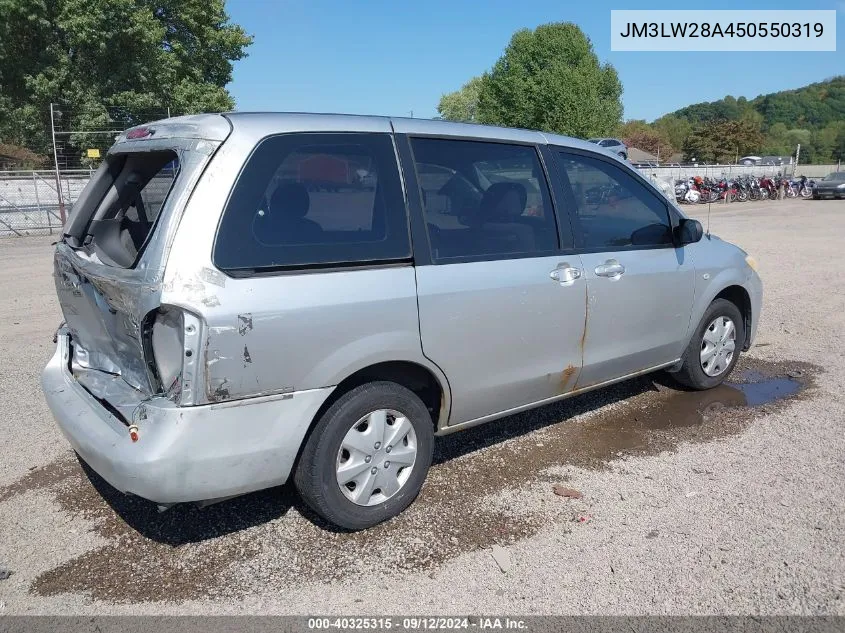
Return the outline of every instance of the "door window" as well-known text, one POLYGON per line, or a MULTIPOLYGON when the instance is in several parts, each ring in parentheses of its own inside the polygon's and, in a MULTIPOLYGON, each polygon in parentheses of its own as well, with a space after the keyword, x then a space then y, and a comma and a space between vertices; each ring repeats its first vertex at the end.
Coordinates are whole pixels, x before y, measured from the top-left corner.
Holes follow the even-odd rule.
POLYGON ((267 138, 257 146, 236 183, 219 228, 214 254, 215 264, 225 270, 337 264, 392 260, 411 257, 406 211, 391 139, 388 134, 291 134, 267 138))
POLYGON ((555 252, 558 248, 557 228, 549 193, 536 148, 510 144, 429 138, 413 138, 411 142, 433 260, 438 261, 460 258, 489 258, 499 256, 528 256, 555 252))
POLYGON ((624 170, 606 161, 579 154, 559 152, 558 157, 563 179, 568 183, 574 198, 574 219, 580 228, 582 247, 596 251, 673 246, 672 233, 667 207, 661 199, 624 170))

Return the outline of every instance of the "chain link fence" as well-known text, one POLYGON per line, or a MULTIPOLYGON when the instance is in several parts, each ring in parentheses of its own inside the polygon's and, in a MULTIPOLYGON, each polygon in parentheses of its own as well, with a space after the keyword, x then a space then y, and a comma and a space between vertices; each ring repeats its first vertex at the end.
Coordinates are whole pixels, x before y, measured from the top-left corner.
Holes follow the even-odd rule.
POLYGON ((92 171, 88 169, 62 171, 57 182, 56 171, 12 171, 0 172, 0 237, 51 234, 60 230, 62 225, 60 205, 63 203, 68 212, 90 178, 92 171))
POLYGON ((96 168, 119 134, 131 127, 181 114, 166 108, 129 108, 113 106, 107 107, 77 107, 64 104, 50 104, 50 116, 55 168, 62 173, 81 169, 96 168))
POLYGON ((46 234, 52 234, 60 230, 65 216, 72 208, 79 195, 117 137, 127 128, 179 114, 167 108, 77 107, 64 104, 51 104, 49 113, 51 145, 51 169, 28 171, 0 171, 0 237, 46 234))

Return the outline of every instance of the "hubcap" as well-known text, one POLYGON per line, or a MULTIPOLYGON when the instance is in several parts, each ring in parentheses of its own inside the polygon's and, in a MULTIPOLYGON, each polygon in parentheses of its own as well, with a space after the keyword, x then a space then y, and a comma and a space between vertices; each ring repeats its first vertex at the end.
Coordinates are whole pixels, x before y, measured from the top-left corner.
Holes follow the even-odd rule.
POLYGON ((711 322, 705 330, 701 344, 700 359, 701 366, 706 375, 713 377, 720 375, 729 367, 735 353, 736 337, 736 328, 734 323, 729 317, 719 316, 711 322))
POLYGON ((337 455, 336 466, 336 476, 338 484, 344 496, 357 505, 370 506, 385 502, 399 492, 411 475, 417 455, 417 438, 411 422, 400 412, 388 409, 375 411, 359 419, 346 434, 337 455))

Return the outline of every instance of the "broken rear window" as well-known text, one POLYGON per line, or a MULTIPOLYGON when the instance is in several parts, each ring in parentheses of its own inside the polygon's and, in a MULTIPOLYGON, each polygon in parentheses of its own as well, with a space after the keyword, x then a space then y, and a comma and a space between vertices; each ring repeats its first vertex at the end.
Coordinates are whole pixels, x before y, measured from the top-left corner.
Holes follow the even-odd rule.
POLYGON ((173 150, 111 155, 107 160, 111 162, 104 175, 109 179, 103 188, 103 195, 88 226, 85 244, 106 264, 127 268, 134 266, 138 256, 154 231, 157 220, 180 172, 179 159, 173 150))

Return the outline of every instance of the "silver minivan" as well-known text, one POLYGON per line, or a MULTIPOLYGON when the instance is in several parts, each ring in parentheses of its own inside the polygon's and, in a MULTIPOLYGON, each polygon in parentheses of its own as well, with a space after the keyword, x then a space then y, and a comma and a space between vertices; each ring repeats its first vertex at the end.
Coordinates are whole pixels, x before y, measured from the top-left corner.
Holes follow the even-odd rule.
POLYGON ((216 500, 293 481, 303 499, 318 515, 345 529, 364 529, 399 514, 417 496, 431 465, 433 438, 662 368, 692 389, 709 389, 723 382, 752 341, 759 320, 762 287, 753 260, 737 247, 708 235, 626 163, 589 142, 532 131, 414 119, 333 115, 237 113, 180 117, 136 127, 121 135, 74 206, 55 251, 55 283, 65 320, 58 330, 56 353, 42 374, 45 396, 64 435, 83 460, 115 488, 161 505, 216 500))

